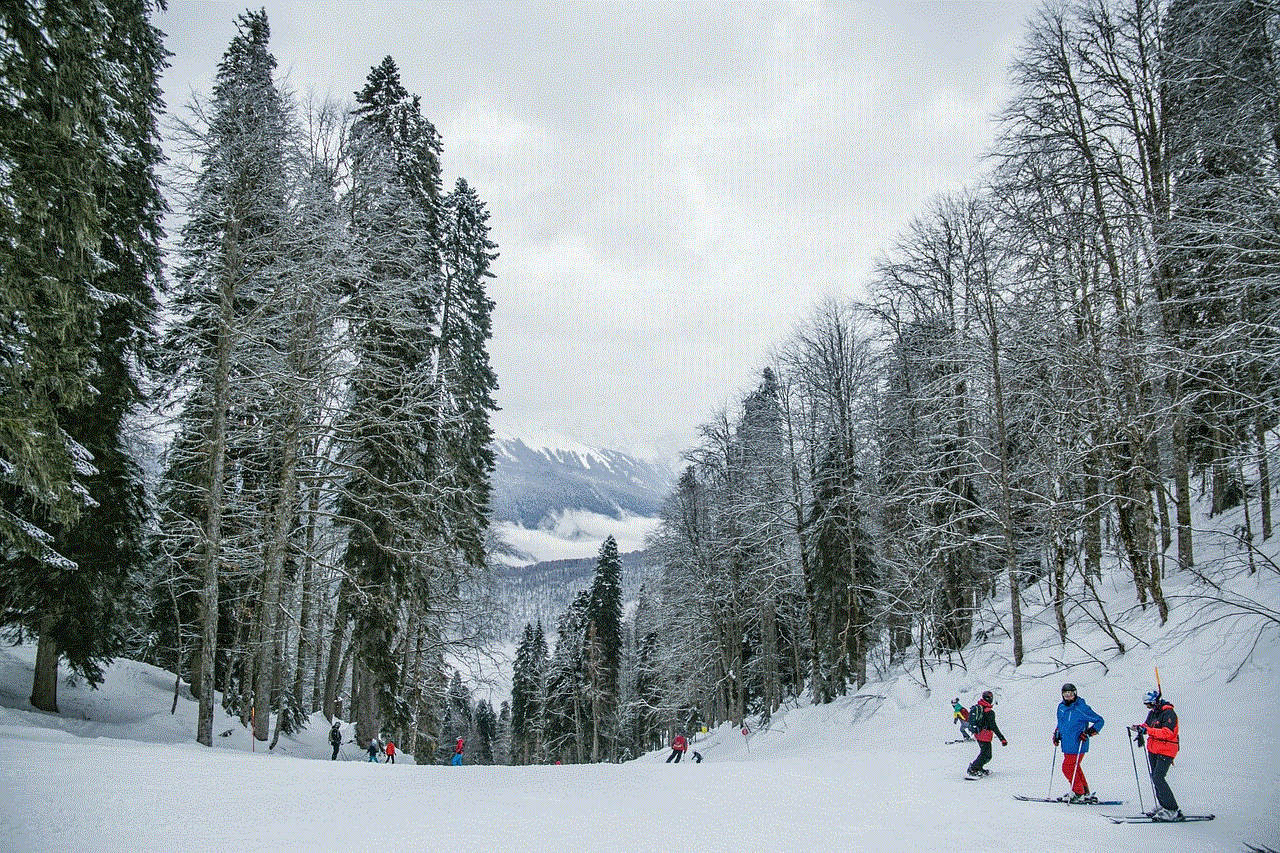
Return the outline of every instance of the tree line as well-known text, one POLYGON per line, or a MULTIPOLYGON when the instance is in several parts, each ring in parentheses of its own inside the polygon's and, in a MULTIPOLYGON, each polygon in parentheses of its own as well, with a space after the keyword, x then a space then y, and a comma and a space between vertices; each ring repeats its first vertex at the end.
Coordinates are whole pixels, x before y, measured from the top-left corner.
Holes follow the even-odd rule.
MULTIPOLYGON (((1235 509, 1239 565, 1272 581, 1280 571, 1255 545, 1273 535, 1275 433, 1280 411, 1280 81, 1277 69, 1280 8, 1257 0, 1071 0, 1044 4, 1027 24, 985 174, 976 186, 934 198, 881 254, 861 299, 824 298, 766 355, 755 386, 704 424, 649 545, 662 580, 644 591, 626 624, 617 698, 607 720, 590 713, 597 689, 586 674, 589 597, 561 616, 551 655, 540 626, 526 628, 512 708, 512 745, 517 760, 594 756, 597 731, 608 734, 611 756, 662 745, 675 728, 767 718, 788 700, 831 701, 892 668, 938 661, 960 664, 969 642, 998 635, 1009 639, 1014 667, 1023 661, 1023 590, 1043 581, 1061 642, 1079 619, 1101 626, 1121 654, 1136 640, 1117 627, 1098 589, 1104 562, 1113 560, 1132 581, 1133 607, 1170 617, 1164 579, 1175 573, 1200 582, 1211 597, 1228 566, 1196 566, 1193 500, 1202 496, 1213 514, 1235 509)), ((1280 625, 1280 615, 1251 603, 1250 617, 1280 625)))
POLYGON ((0 393, 0 624, 9 640, 38 643, 32 703, 56 712, 58 661, 96 685, 110 660, 124 654, 169 668, 199 702, 198 742, 212 745, 215 693, 263 741, 297 729, 315 711, 355 720, 360 739, 391 733, 407 752, 431 753, 441 738, 465 734, 448 687, 457 656, 483 646, 492 609, 486 564, 495 378, 487 352, 493 303, 485 293, 495 255, 485 206, 465 179, 443 187, 440 138, 389 56, 373 68, 351 104, 295 95, 277 77, 265 11, 241 13, 209 94, 195 97, 174 126, 172 163, 161 152, 159 79, 168 55, 150 16, 164 4, 141 0, 21 0, 0 10, 0 393), (179 213, 171 251, 162 251, 164 215, 179 213))

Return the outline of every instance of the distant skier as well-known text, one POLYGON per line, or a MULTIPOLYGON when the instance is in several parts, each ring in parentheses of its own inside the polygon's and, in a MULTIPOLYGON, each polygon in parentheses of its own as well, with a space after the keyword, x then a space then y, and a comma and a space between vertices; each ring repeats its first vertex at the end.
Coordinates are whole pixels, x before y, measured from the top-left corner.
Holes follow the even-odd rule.
POLYGON ((463 756, 465 741, 463 737, 458 737, 455 746, 455 750, 450 763, 455 766, 461 766, 463 761, 463 756))
POLYGON ((333 748, 331 760, 336 760, 338 756, 342 740, 339 721, 334 721, 330 730, 328 737, 329 741, 333 748))
POLYGON ((387 763, 394 764, 395 762, 395 756, 396 748, 394 743, 389 738, 384 750, 387 757, 387 763))
POLYGON ((1100 731, 1104 724, 1103 718, 1091 709, 1082 697, 1078 697, 1075 684, 1067 683, 1061 687, 1062 700, 1057 709, 1057 724, 1053 734, 1053 744, 1061 746, 1063 755, 1062 772, 1071 785, 1071 795, 1063 797, 1071 803, 1097 802, 1097 797, 1092 794, 1081 768, 1082 759, 1089 749, 1089 739, 1100 731))
POLYGON ((970 723, 976 731, 976 738, 980 746, 980 752, 967 769, 968 776, 978 778, 989 775, 990 771, 986 770, 985 765, 992 759, 992 742, 994 737, 998 737, 1003 747, 1009 744, 997 725, 993 708, 994 698, 992 691, 988 690, 982 693, 981 698, 975 706, 979 711, 976 720, 972 708, 970 712, 970 723))
POLYGON ((700 752, 694 750, 691 754, 695 763, 702 763, 703 757, 700 752))
POLYGON ((1178 719, 1172 704, 1164 700, 1159 690, 1152 690, 1146 694, 1144 704, 1149 710, 1145 723, 1131 727, 1137 732, 1135 740, 1141 747, 1145 738, 1150 776, 1159 807, 1148 814, 1156 821, 1182 821, 1184 817, 1165 778, 1179 750, 1178 719))
POLYGON ((953 725, 958 723, 963 740, 971 740, 973 731, 972 727, 969 721, 969 710, 959 703, 958 697, 952 699, 953 713, 953 725))
POLYGON ((688 743, 687 739, 683 733, 677 733, 672 743, 672 752, 665 763, 669 763, 673 761, 679 763, 684 753, 688 748, 688 743))
POLYGON ((367 748, 368 758, 368 762, 377 763, 380 746, 378 740, 372 737, 367 748))

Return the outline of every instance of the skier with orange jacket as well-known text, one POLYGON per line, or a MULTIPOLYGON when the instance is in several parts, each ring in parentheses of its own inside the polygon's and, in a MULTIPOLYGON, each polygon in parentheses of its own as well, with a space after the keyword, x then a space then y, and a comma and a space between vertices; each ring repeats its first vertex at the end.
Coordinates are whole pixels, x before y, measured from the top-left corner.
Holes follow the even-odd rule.
POLYGON ((1149 711, 1146 722, 1132 727, 1137 733, 1135 739, 1141 746, 1145 739, 1150 776, 1159 807, 1149 816, 1158 821, 1179 821, 1183 819, 1183 815, 1165 777, 1179 751, 1178 719, 1173 705, 1164 700, 1159 690, 1152 690, 1146 694, 1144 702, 1149 711))
POLYGON ((688 747, 688 743, 687 739, 683 733, 677 733, 672 743, 672 752, 665 763, 669 763, 673 761, 679 763, 684 753, 688 747))

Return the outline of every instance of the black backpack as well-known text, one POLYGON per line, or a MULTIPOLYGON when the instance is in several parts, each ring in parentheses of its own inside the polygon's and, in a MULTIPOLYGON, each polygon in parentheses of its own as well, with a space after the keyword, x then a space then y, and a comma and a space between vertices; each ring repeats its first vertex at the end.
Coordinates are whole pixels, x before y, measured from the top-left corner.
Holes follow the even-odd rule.
POLYGON ((975 727, 979 727, 983 720, 984 710, 980 703, 976 703, 969 708, 969 722, 975 727))

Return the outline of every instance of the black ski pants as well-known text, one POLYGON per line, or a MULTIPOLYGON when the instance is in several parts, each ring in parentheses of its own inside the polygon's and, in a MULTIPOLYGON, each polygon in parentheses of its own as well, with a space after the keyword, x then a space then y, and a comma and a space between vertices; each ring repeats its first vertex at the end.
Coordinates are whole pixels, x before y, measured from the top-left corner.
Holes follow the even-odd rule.
POLYGON ((1173 763, 1173 759, 1167 756, 1148 752, 1148 760, 1151 780, 1159 806, 1172 811, 1177 811, 1179 807, 1165 777, 1173 763))
POLYGON ((671 754, 668 758, 665 763, 669 763, 673 761, 673 760, 677 763, 679 763, 682 757, 683 753, 681 750, 673 749, 671 754))
POLYGON ((340 743, 332 743, 333 749, 331 760, 335 760, 337 759, 340 747, 340 743))
POLYGON ((970 773, 984 769, 985 765, 992 759, 993 754, 991 741, 979 741, 980 750, 979 754, 974 760, 968 768, 970 773))

